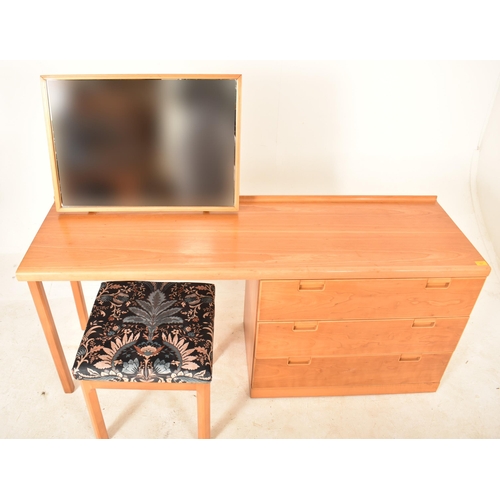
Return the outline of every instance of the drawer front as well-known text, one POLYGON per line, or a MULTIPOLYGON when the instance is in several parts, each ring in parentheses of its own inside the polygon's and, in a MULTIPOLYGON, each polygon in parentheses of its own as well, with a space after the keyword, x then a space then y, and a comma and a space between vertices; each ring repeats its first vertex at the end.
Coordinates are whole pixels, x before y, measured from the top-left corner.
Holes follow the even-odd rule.
POLYGON ((341 356, 408 353, 432 353, 453 352, 466 325, 468 318, 423 318, 412 320, 344 321, 277 322, 273 323, 258 323, 255 358, 281 358, 293 356, 341 356))
POLYGON ((442 353, 440 354, 407 355, 361 356, 325 358, 311 358, 255 359, 252 388, 299 387, 356 386, 399 384, 436 383, 440 381, 452 353, 442 353))
POLYGON ((451 279, 390 279, 306 281, 302 280, 261 281, 258 321, 282 321, 401 318, 436 317, 466 317, 470 314, 484 282, 483 278, 455 278, 451 279))

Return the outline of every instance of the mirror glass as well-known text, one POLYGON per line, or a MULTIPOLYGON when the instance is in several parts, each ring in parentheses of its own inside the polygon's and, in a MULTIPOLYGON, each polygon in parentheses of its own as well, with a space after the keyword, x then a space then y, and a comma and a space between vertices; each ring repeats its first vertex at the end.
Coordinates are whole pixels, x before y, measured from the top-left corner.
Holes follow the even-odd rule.
POLYGON ((235 152, 237 81, 229 79, 125 79, 79 80, 47 79, 48 99, 62 207, 97 206, 110 207, 171 206, 230 207, 234 205, 235 189, 235 152))

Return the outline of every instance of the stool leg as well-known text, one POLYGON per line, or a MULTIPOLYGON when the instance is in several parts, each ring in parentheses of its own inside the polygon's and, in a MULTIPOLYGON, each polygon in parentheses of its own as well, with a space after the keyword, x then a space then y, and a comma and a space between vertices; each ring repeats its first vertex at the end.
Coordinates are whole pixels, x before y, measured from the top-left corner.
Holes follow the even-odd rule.
POLYGON ((95 388, 89 382, 81 381, 82 392, 83 392, 87 407, 89 413, 96 438, 101 439, 108 439, 108 435, 99 402, 95 388))
POLYGON ((196 390, 197 392, 197 402, 198 424, 198 438, 203 439, 210 439, 210 384, 197 384, 196 390))

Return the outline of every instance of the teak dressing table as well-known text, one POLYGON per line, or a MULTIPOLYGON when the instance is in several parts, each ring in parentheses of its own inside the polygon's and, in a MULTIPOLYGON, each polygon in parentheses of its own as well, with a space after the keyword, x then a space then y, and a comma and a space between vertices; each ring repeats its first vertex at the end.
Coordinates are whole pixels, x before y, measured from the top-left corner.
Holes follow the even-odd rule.
POLYGON ((238 214, 156 214, 134 213, 60 214, 52 207, 17 270, 17 279, 28 283, 56 367, 65 392, 73 392, 74 386, 45 294, 42 281, 70 281, 82 328, 86 325, 87 313, 80 282, 87 280, 246 280, 244 324, 251 397, 274 397, 429 392, 436 390, 490 269, 485 261, 432 196, 370 197, 345 196, 241 196, 238 214))

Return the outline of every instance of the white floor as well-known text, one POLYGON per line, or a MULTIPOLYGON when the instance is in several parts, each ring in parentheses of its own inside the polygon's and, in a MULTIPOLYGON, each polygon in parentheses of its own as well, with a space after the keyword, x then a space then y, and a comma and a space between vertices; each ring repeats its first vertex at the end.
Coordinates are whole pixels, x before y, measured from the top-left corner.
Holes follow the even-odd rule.
MULTIPOLYGON (((312 398, 249 399, 247 371, 242 320, 243 312, 244 282, 216 281, 216 332, 214 378, 212 384, 212 437, 220 439, 279 438, 500 438, 500 286, 493 272, 488 279, 436 393, 420 394, 312 398)), ((94 438, 80 387, 71 394, 63 393, 26 284, 17 282, 14 275, 22 255, 1 255, 0 263, 0 438, 94 438)), ((192 393, 131 391, 100 391, 100 397, 110 436, 115 438, 196 438, 196 398, 192 393)), ((67 359, 72 364, 81 334, 69 282, 46 283, 46 290, 67 359)), ((83 284, 88 308, 93 302, 99 283, 89 282, 83 284)))

